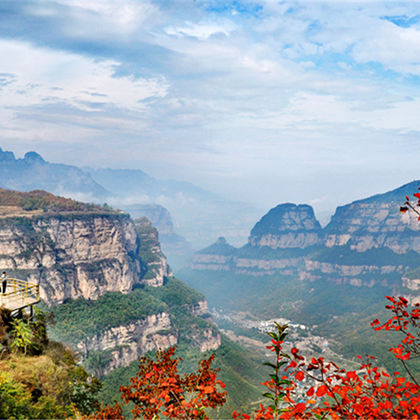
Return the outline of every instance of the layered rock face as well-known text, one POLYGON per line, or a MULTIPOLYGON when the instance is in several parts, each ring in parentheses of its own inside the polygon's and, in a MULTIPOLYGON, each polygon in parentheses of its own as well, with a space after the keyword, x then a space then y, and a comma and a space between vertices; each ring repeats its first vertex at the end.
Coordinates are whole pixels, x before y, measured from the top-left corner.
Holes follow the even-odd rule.
POLYGON ((208 307, 203 295, 189 288, 174 278, 172 272, 160 247, 157 230, 147 218, 138 219, 135 224, 127 214, 104 207, 86 204, 63 198, 41 191, 22 193, 0 189, 0 270, 8 273, 9 277, 16 277, 40 284, 40 298, 56 313, 57 326, 51 333, 54 338, 64 342, 80 352, 85 363, 92 363, 97 356, 95 374, 103 375, 118 367, 129 365, 148 351, 168 348, 187 338, 196 347, 204 351, 217 348, 221 344, 220 334, 208 319, 208 307), (176 313, 183 313, 186 328, 179 324, 176 313))
POLYGON ((325 245, 328 247, 349 245, 350 249, 362 252, 374 248, 379 248, 386 247, 399 254, 403 254, 411 250, 420 253, 420 225, 416 217, 413 213, 409 212, 403 214, 399 212, 398 203, 393 202, 389 203, 378 203, 366 201, 359 201, 337 209, 329 224, 325 229, 325 245))
POLYGON ((41 298, 49 304, 58 304, 69 298, 74 299, 81 297, 88 299, 96 299, 107 291, 128 293, 136 284, 147 284, 157 286, 163 284, 163 277, 169 274, 166 261, 159 248, 155 250, 159 259, 159 270, 150 271, 148 279, 141 275, 147 266, 139 257, 140 242, 133 221, 125 214, 97 214, 73 213, 57 215, 0 219, 0 267, 12 275, 21 273, 31 281, 39 283, 41 298))
MULTIPOLYGON (((416 181, 389 192, 378 195, 337 208, 328 226, 322 229, 314 216, 312 208, 306 205, 282 204, 270 210, 252 229, 248 244, 239 249, 216 246, 216 244, 196 254, 191 267, 196 270, 210 270, 231 271, 238 274, 249 274, 257 276, 279 274, 292 275, 302 280, 317 281, 325 280, 340 284, 371 287, 377 285, 393 287, 402 285, 401 277, 407 272, 420 265, 420 223, 412 212, 400 213, 399 208, 405 196, 417 191, 420 182, 416 181)), ((415 288, 415 280, 406 279, 407 287, 415 288)))
POLYGON ((144 282, 149 285, 157 287, 163 285, 164 279, 167 275, 172 275, 172 271, 168 265, 166 258, 162 251, 160 246, 158 232, 156 228, 152 226, 151 222, 146 218, 135 219, 135 226, 140 242, 139 252, 142 257, 142 261, 145 263, 142 270, 142 277, 144 282))
POLYGON ((251 246, 265 247, 266 246, 274 249, 281 248, 304 248, 316 245, 320 243, 321 226, 315 217, 312 207, 308 205, 298 205, 288 203, 279 205, 268 212, 254 227, 251 231, 249 242, 251 246))
POLYGON ((191 268, 199 270, 209 270, 232 271, 238 274, 245 274, 255 276, 272 275, 276 272, 286 275, 292 275, 297 273, 297 268, 303 264, 303 256, 312 249, 322 243, 322 229, 315 217, 312 207, 308 205, 298 205, 288 203, 277 206, 264 215, 251 231, 247 245, 239 249, 229 245, 223 237, 219 238, 217 242, 209 247, 195 254, 192 261, 191 268))
POLYGON ((98 373, 104 375, 117 368, 123 366, 127 366, 131 363, 139 359, 140 356, 151 350, 166 349, 178 343, 177 337, 172 330, 172 327, 169 314, 165 312, 148 316, 131 323, 108 329, 77 343, 76 347, 84 358, 88 357, 89 353, 93 351, 100 352, 109 351, 109 360, 98 373))

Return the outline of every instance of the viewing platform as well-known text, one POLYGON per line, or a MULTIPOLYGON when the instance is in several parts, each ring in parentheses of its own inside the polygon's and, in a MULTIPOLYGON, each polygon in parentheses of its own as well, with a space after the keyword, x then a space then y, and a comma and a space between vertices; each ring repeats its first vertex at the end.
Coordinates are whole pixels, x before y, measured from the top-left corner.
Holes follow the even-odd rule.
MULTIPOLYGON (((19 310, 37 303, 40 301, 39 294, 39 285, 22 280, 17 279, 13 278, 7 278, 7 282, 6 293, 0 293, 0 306, 3 306, 13 312, 14 311, 19 310)), ((0 280, 0 290, 2 290, 2 285, 0 280)))

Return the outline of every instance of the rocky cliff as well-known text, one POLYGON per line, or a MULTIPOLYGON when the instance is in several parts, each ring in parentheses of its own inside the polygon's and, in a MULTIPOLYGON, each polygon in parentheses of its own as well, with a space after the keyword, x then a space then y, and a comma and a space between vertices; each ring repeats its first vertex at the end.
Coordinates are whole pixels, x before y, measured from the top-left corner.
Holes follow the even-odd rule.
POLYGON ((161 249, 158 232, 157 230, 146 217, 135 220, 135 225, 140 244, 139 247, 138 252, 141 257, 143 264, 141 272, 143 280, 146 284, 157 287, 163 285, 165 277, 173 274, 167 263, 166 258, 161 249))
POLYGON ((73 212, 69 214, 38 215, 30 217, 7 217, 0 219, 0 269, 7 271, 10 275, 23 276, 34 282, 39 283, 41 298, 49 304, 58 304, 69 298, 74 299, 81 297, 88 299, 96 299, 107 291, 129 293, 136 285, 147 284, 158 286, 163 284, 164 276, 169 274, 164 256, 159 255, 159 269, 147 270, 147 264, 143 263, 139 255, 140 242, 133 222, 127 215, 104 213, 93 214, 73 212), (142 275, 146 270, 150 274, 146 277, 142 275))
POLYGON ((312 207, 308 205, 297 205, 289 203, 279 205, 271 210, 265 215, 261 219, 253 228, 248 242, 252 246, 276 248, 305 248, 316 245, 320 243, 321 226, 315 217, 312 207))
POLYGON ((0 270, 8 273, 9 277, 23 278, 39 284, 41 300, 56 314, 57 323, 51 333, 52 337, 64 342, 81 352, 83 362, 94 365, 95 372, 102 375, 117 367, 126 366, 148 351, 160 348, 166 348, 187 339, 196 347, 203 351, 220 345, 220 335, 208 318, 208 308, 203 295, 189 288, 173 278, 173 274, 160 247, 157 231, 147 219, 136 220, 136 225, 127 214, 105 207, 86 204, 63 198, 41 191, 23 193, 0 189, 0 270), (183 321, 181 326, 178 320, 182 314, 183 321), (99 351, 100 358, 93 363, 99 351))
MULTIPOLYGON (((407 272, 420 265, 420 223, 412 212, 400 213, 399 206, 405 200, 405 196, 417 191, 420 181, 414 181, 395 190, 357 201, 338 208, 328 225, 323 230, 315 218, 312 208, 307 205, 282 204, 270 210, 253 228, 247 244, 241 248, 235 248, 219 242, 195 254, 191 266, 194 270, 212 270, 259 276, 264 275, 282 274, 295 276, 301 280, 318 281, 325 280, 340 284, 350 284, 356 286, 368 286, 381 285, 387 287, 402 286, 401 277, 407 272)), ((412 286, 415 280, 404 280, 412 286)))
POLYGON ((297 273, 297 268, 303 264, 304 256, 322 243, 322 229, 314 214, 313 209, 307 205, 298 205, 287 203, 276 206, 264 215, 252 230, 247 244, 241 248, 236 248, 227 243, 224 237, 219 238, 215 244, 196 253, 192 259, 191 268, 198 270, 209 270, 232 271, 238 274, 246 274, 255 276, 268 275, 279 273, 286 275, 292 275, 297 273))

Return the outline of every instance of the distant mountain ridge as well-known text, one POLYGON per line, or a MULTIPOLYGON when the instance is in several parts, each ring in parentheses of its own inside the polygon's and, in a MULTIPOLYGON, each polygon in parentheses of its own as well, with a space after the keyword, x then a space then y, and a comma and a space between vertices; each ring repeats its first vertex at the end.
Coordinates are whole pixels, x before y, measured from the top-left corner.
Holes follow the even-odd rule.
POLYGON ((55 194, 70 196, 83 196, 87 201, 95 199, 102 200, 112 194, 92 179, 90 175, 75 166, 51 163, 46 161, 37 153, 32 151, 25 154, 24 159, 16 159, 13 152, 3 151, 0 147, 0 187, 18 191, 45 190, 55 194))
POLYGON ((167 208, 174 221, 175 235, 161 238, 169 258, 173 261, 184 255, 188 256, 191 252, 191 244, 196 249, 204 246, 207 238, 215 239, 222 234, 229 234, 229 237, 238 242, 246 239, 246 233, 259 212, 252 205, 232 201, 188 182, 169 179, 159 179, 151 176, 139 169, 103 169, 81 168, 74 166, 48 162, 34 151, 27 152, 22 159, 16 159, 14 153, 0 149, 0 187, 20 191, 45 190, 57 195, 68 197, 78 200, 97 203, 107 203, 128 212, 135 211, 132 217, 149 216, 145 214, 139 214, 138 209, 142 206, 159 206, 167 208))
MULTIPOLYGON (((322 229, 309 205, 281 204, 272 209, 258 221, 252 230, 247 244, 240 248, 232 247, 223 239, 195 254, 191 264, 192 270, 219 271, 259 276, 269 276, 277 273, 294 276, 300 280, 319 281, 327 280, 339 284, 350 284, 356 286, 371 286, 378 284, 389 287, 402 287, 402 276, 420 266, 420 223, 415 215, 409 212, 401 214, 398 207, 405 201, 405 196, 417 192, 420 185, 420 181, 413 181, 394 190, 363 199, 338 207, 329 224, 322 229)), ((405 276, 404 285, 417 284, 417 280, 405 276)))

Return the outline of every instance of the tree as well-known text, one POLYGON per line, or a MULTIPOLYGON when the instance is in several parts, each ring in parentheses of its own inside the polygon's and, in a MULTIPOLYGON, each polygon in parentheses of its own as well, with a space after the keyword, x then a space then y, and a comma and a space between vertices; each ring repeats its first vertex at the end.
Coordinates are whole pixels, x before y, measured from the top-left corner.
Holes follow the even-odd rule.
POLYGON ((11 350, 16 351, 23 350, 23 353, 26 354, 27 349, 32 343, 34 336, 33 332, 28 322, 22 319, 17 319, 12 322, 12 330, 11 334, 13 338, 11 345, 11 350))
MULTIPOLYGON (((301 356, 297 348, 292 348, 290 355, 281 351, 286 334, 287 325, 274 324, 277 332, 271 333, 272 345, 266 347, 277 354, 275 364, 266 363, 276 371, 264 385, 269 389, 264 395, 271 401, 268 406, 261 405, 254 415, 255 419, 293 419, 326 418, 337 419, 341 418, 352 419, 364 418, 369 419, 411 419, 420 418, 420 393, 419 378, 415 378, 407 364, 408 360, 420 358, 420 304, 416 304, 410 310, 406 298, 387 297, 391 304, 386 306, 394 315, 382 324, 376 319, 371 324, 375 330, 400 331, 402 335, 402 342, 389 350, 399 359, 406 370, 408 378, 397 372, 392 375, 374 365, 375 357, 369 356, 357 371, 346 371, 332 362, 326 362, 323 357, 317 358, 312 357, 310 361, 301 356), (301 390, 304 379, 311 384, 303 400, 301 390), (287 364, 282 376, 279 374, 280 368, 287 364)), ((249 415, 235 413, 234 418, 249 419, 249 415)))
MULTIPOLYGON (((144 356, 140 359, 138 371, 135 377, 131 378, 130 385, 119 387, 122 394, 121 398, 127 403, 135 403, 132 412, 134 418, 156 419, 160 417, 182 419, 207 419, 206 409, 213 409, 224 404, 226 400, 226 392, 219 389, 226 386, 217 377, 217 369, 212 368, 211 364, 214 359, 214 355, 200 361, 197 372, 180 375, 178 371, 178 363, 182 359, 175 357, 175 347, 156 352, 156 361, 144 356)), ((112 407, 104 406, 94 414, 92 418, 122 418, 121 406, 117 404, 112 407)))

